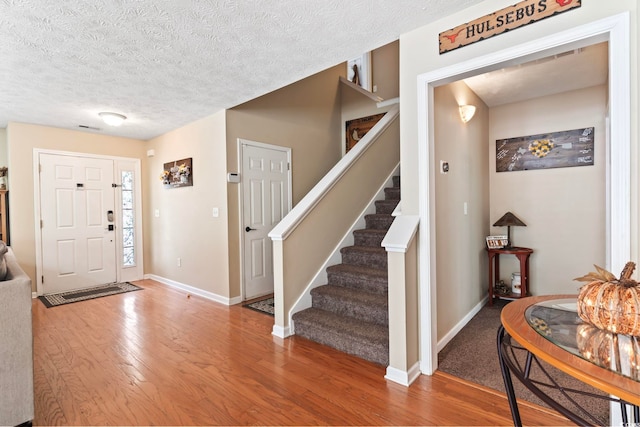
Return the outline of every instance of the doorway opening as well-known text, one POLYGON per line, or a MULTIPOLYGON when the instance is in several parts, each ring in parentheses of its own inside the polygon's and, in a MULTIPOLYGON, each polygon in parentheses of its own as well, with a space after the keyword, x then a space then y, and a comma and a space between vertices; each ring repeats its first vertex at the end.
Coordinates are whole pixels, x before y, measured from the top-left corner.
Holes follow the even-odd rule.
POLYGON ((420 367, 422 373, 431 374, 437 369, 437 316, 435 243, 434 184, 431 180, 434 157, 434 88, 449 83, 489 71, 545 57, 605 41, 609 43, 609 109, 610 123, 607 141, 608 156, 606 194, 607 213, 606 218, 607 267, 615 271, 620 270, 630 256, 630 201, 628 195, 631 191, 630 168, 630 108, 629 19, 628 14, 622 14, 591 23, 510 48, 418 76, 418 100, 419 202, 421 224, 419 262, 421 266, 419 282, 420 292, 420 367))

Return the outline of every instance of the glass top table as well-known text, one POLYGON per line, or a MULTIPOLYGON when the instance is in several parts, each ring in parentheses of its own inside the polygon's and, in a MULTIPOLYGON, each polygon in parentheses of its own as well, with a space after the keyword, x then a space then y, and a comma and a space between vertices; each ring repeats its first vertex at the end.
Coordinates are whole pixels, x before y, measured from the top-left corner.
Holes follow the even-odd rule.
MULTIPOLYGON (((620 404, 623 423, 632 419, 636 422, 640 422, 640 373, 638 369, 640 348, 637 338, 607 333, 585 323, 577 316, 576 307, 577 295, 552 295, 528 297, 510 302, 502 310, 497 340, 499 361, 515 426, 521 425, 518 408, 512 381, 512 375, 543 401, 566 417, 580 425, 596 424, 579 404, 570 408, 558 402, 546 393, 546 386, 551 385, 560 392, 570 391, 549 376, 549 384, 543 384, 530 377, 532 370, 544 370, 545 363, 596 389, 606 399, 620 404), (627 409, 634 413, 627 418, 627 409)), ((588 393, 594 397, 601 397, 588 393)))
POLYGON ((542 301, 529 306, 525 311, 525 317, 528 323, 537 333, 557 346, 573 354, 598 366, 632 379, 636 381, 640 381, 640 345, 638 337, 614 334, 597 328, 582 321, 577 313, 576 298, 561 298, 542 301))

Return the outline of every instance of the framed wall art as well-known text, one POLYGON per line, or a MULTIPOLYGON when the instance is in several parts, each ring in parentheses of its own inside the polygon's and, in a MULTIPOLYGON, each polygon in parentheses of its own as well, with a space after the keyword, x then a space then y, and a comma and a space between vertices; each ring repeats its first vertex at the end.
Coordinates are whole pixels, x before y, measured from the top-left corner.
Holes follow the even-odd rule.
POLYGON ((594 164, 594 127, 578 129, 512 138, 496 140, 496 172, 503 172, 558 168, 582 166, 589 166, 594 164))
POLYGON ((350 120, 345 122, 346 133, 345 146, 345 153, 349 151, 386 113, 381 114, 378 114, 361 118, 350 120))
POLYGON ((164 163, 163 171, 160 177, 165 188, 176 188, 180 187, 193 186, 193 171, 192 158, 183 159, 164 163))

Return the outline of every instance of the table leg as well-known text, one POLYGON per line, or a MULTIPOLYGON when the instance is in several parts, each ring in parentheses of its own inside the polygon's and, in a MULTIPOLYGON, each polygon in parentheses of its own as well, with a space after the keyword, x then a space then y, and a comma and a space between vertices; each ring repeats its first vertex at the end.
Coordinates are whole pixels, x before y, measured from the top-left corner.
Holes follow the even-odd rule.
POLYGON ((489 301, 489 305, 492 306, 493 305, 494 293, 494 256, 495 255, 490 252, 488 253, 488 257, 489 263, 488 261, 489 278, 488 289, 489 301))
POLYGON ((511 374, 508 367, 504 361, 502 344, 505 333, 504 327, 501 325, 498 330, 497 339, 497 348, 500 366, 502 375, 509 404, 514 426, 521 427, 522 424, 516 399, 511 374))

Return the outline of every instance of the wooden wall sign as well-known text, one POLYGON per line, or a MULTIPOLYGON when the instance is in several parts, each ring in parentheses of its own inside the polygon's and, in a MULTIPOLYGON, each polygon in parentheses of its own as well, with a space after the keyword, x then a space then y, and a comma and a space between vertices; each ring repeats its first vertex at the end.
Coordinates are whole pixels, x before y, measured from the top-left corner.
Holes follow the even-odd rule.
POLYGON ((384 113, 374 115, 357 119, 346 121, 345 125, 346 129, 345 149, 345 153, 349 151, 385 114, 384 113))
POLYGON ((578 129, 496 140, 496 172, 503 172, 572 167, 581 166, 594 166, 594 127, 578 129))
POLYGON ((443 32, 439 34, 439 52, 442 54, 503 33, 570 10, 581 7, 581 0, 524 0, 514 5, 443 32))

